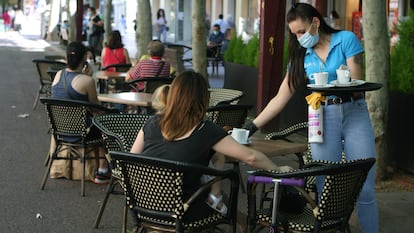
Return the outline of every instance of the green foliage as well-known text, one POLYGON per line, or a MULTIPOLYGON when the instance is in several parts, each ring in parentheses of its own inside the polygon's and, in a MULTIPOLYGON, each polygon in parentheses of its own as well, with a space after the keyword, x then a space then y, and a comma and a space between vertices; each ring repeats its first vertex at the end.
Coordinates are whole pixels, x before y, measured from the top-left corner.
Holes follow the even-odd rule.
POLYGON ((244 44, 242 37, 240 36, 233 35, 232 39, 231 39, 224 55, 224 60, 230 62, 241 64, 254 67, 258 67, 259 45, 259 39, 257 33, 249 40, 247 44, 244 44))
POLYGON ((414 94, 414 67, 412 63, 414 60, 414 16, 412 12, 410 12, 409 17, 406 21, 401 21, 397 27, 397 30, 400 38, 398 42, 395 47, 395 50, 391 53, 390 80, 390 90, 398 91, 409 94, 414 94))

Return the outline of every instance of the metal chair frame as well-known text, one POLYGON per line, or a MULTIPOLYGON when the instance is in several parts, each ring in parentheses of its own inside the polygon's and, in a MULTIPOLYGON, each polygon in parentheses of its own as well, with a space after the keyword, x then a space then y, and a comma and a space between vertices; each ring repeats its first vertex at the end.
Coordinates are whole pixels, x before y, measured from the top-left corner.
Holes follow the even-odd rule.
POLYGON ((35 63, 38 75, 38 78, 40 82, 40 86, 35 98, 35 100, 33 104, 33 110, 35 110, 39 101, 40 96, 43 95, 47 97, 51 97, 51 85, 53 81, 52 77, 47 72, 50 67, 60 67, 62 68, 66 67, 66 63, 59 61, 47 59, 33 59, 32 62, 35 63))
POLYGON ((48 163, 41 185, 41 190, 44 190, 45 185, 50 172, 54 160, 76 160, 80 159, 82 166, 81 191, 81 196, 85 196, 85 161, 94 158, 98 164, 100 157, 97 148, 103 144, 103 140, 91 140, 87 138, 90 126, 88 120, 91 116, 91 112, 95 111, 108 112, 115 112, 116 110, 109 109, 102 106, 83 101, 60 99, 41 97, 40 100, 45 106, 51 132, 55 141, 55 147, 53 151, 49 156, 48 163), (70 157, 68 158, 59 157, 59 152, 63 149, 62 146, 67 146, 70 150, 70 157), (79 137, 81 140, 74 142, 69 142, 64 139, 65 136, 79 137), (88 158, 86 150, 88 148, 92 148, 95 152, 95 156, 88 158), (83 149, 81 151, 77 150, 78 146, 83 149))
POLYGON ((218 170, 203 166, 177 161, 173 161, 154 157, 114 151, 109 154, 114 160, 122 173, 122 181, 124 185, 127 205, 135 212, 137 217, 143 228, 162 231, 163 232, 200 232, 205 229, 209 229, 221 224, 230 224, 230 233, 236 233, 236 228, 238 188, 239 182, 236 172, 232 169, 222 170, 218 170), (223 215, 212 209, 207 209, 201 213, 204 215, 199 219, 186 219, 186 213, 192 206, 195 202, 200 203, 199 198, 205 198, 205 192, 209 190, 212 184, 224 180, 229 180, 229 193, 228 210, 227 214, 223 215), (206 175, 215 176, 215 178, 207 183, 201 185, 194 193, 190 194, 188 199, 184 199, 183 188, 185 177, 201 176, 206 175))
MULTIPOLYGON (((109 151, 130 151, 131 148, 139 131, 143 126, 145 122, 151 115, 139 114, 124 114, 118 113, 116 114, 106 114, 95 116, 93 119, 93 123, 102 133, 105 144, 106 151, 109 157, 109 151)), ((120 172, 115 167, 112 159, 108 158, 112 172, 111 182, 107 185, 105 196, 103 200, 94 223, 94 228, 98 228, 110 194, 124 194, 115 191, 115 187, 118 185, 122 186, 120 180, 120 172)), ((123 219, 122 232, 126 233, 127 213, 127 207, 125 204, 123 214, 123 219)))

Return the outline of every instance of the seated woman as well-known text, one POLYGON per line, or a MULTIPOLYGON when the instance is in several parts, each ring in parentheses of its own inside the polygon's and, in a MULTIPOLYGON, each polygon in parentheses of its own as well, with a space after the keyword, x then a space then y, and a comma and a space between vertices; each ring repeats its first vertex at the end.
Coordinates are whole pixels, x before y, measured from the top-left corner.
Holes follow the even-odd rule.
MULTIPOLYGON (((117 30, 111 32, 109 36, 108 40, 105 44, 105 48, 103 49, 101 54, 102 62, 103 62, 102 67, 105 67, 109 65, 118 64, 131 64, 129 54, 127 50, 122 43, 121 33, 117 30)), ((115 71, 114 67, 107 70, 110 71, 115 71)))
MULTIPOLYGON (((96 88, 94 79, 90 75, 91 72, 86 62, 87 56, 87 48, 80 42, 71 42, 67 47, 66 56, 67 64, 67 68, 57 72, 57 73, 52 84, 52 97, 54 98, 87 101, 96 104, 100 104, 97 98, 96 88)), ((94 180, 95 183, 102 184, 109 183, 111 175, 108 169, 108 165, 106 159, 100 159, 98 171, 94 180)), ((96 138, 101 138, 101 133, 97 128, 92 127, 87 137, 96 138)), ((99 147, 99 151, 100 157, 104 157, 105 153, 103 147, 99 147)), ((79 138, 68 138, 64 140, 73 142, 79 140, 79 138)), ((91 120, 90 124, 92 124, 91 120)))
MULTIPOLYGON (((208 106, 209 98, 208 86, 204 77, 200 74, 193 71, 184 71, 177 76, 172 83, 166 99, 166 103, 165 110, 160 112, 147 120, 143 128, 139 132, 131 150, 132 153, 142 154, 171 160, 175 160, 207 166, 213 155, 212 150, 225 155, 236 160, 242 161, 250 166, 261 169, 286 171, 291 169, 287 166, 279 167, 270 160, 267 156, 260 152, 249 148, 238 143, 221 127, 208 120, 204 120, 208 106)), ((184 194, 189 195, 201 185, 200 177, 191 177, 184 181, 184 194)), ((198 203, 194 203, 186 216, 191 217, 203 212, 202 208, 211 208, 206 202, 208 198, 206 195, 206 199, 198 203)))

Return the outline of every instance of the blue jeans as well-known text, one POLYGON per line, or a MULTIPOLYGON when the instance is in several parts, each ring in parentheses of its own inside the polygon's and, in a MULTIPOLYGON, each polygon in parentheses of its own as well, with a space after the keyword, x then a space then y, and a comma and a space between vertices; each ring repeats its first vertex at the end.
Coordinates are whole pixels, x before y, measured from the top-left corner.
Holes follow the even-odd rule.
MULTIPOLYGON (((342 104, 324 105, 323 132, 324 132, 323 143, 319 144, 315 143, 311 143, 312 158, 317 160, 340 161, 342 150, 344 150, 347 160, 352 160, 371 157, 376 158, 375 148, 374 133, 371 124, 365 99, 359 99, 354 101, 348 102, 342 104)), ((375 194, 375 164, 369 172, 368 176, 359 197, 357 204, 357 209, 359 221, 363 233, 379 233, 378 211, 375 194)), ((317 180, 318 193, 321 193, 323 182, 323 177, 319 177, 317 180)))

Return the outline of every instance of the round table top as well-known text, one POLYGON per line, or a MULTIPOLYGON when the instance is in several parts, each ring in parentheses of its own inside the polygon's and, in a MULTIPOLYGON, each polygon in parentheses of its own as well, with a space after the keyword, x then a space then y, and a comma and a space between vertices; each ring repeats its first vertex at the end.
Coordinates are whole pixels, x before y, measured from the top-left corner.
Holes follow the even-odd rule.
POLYGON ((325 95, 345 94, 348 93, 359 92, 372 91, 380 89, 383 85, 379 83, 367 82, 363 83, 365 84, 352 86, 342 87, 335 86, 331 87, 308 87, 308 89, 312 91, 321 92, 325 95))

